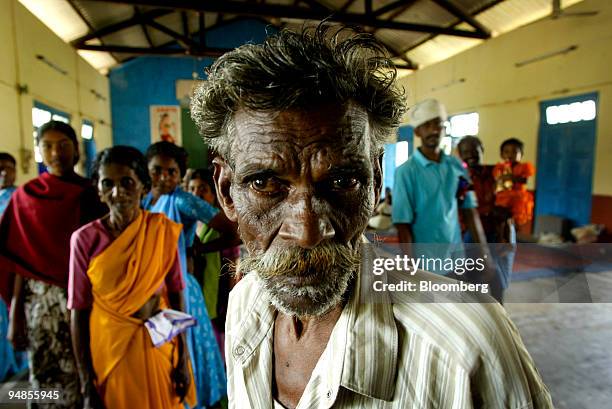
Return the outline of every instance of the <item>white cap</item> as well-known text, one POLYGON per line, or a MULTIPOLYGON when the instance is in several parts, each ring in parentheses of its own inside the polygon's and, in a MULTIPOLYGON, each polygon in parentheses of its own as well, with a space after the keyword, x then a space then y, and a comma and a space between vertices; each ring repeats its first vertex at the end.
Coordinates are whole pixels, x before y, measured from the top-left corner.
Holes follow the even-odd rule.
POLYGON ((418 103, 409 110, 410 125, 416 128, 426 122, 438 117, 445 121, 447 120, 447 113, 444 105, 435 99, 427 99, 418 103))

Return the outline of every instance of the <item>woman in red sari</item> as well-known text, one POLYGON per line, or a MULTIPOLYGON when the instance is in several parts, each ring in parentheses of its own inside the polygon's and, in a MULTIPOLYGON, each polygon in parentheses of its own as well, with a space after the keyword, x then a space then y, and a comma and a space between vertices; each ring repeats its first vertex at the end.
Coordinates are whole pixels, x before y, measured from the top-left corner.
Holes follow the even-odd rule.
POLYGON ((63 391, 63 402, 43 405, 47 408, 74 408, 80 405, 79 383, 70 340, 69 314, 66 309, 68 276, 69 245, 72 232, 84 224, 100 216, 105 212, 90 181, 76 174, 73 169, 79 158, 77 137, 70 125, 55 120, 40 127, 38 134, 38 144, 48 171, 16 190, 0 222, 0 295, 10 308, 9 329, 8 337, 19 351, 27 348, 30 367, 30 383, 33 388, 57 388, 63 391))

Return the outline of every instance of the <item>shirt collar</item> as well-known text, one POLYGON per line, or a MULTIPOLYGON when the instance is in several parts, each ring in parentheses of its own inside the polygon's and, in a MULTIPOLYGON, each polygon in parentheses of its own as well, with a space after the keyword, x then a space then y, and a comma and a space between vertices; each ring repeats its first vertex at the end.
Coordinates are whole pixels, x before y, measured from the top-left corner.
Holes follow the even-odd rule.
MULTIPOLYGON (((399 341, 391 300, 385 292, 380 295, 385 299, 379 299, 372 303, 361 298, 361 278, 358 274, 350 297, 336 326, 342 325, 346 331, 333 331, 329 342, 334 344, 334 350, 344 350, 343 358, 331 360, 332 366, 328 370, 333 374, 342 373, 336 380, 333 393, 337 395, 339 385, 352 391, 372 398, 391 401, 395 390, 399 341)), ((262 288, 261 281, 257 279, 252 282, 257 288, 253 303, 249 307, 249 313, 245 315, 240 325, 240 329, 232 343, 234 348, 239 350, 231 351, 244 368, 260 354, 254 353, 265 344, 266 339, 270 344, 276 311, 262 288)), ((273 366, 271 361, 268 365, 273 366)))
POLYGON ((440 154, 440 160, 441 161, 437 162, 430 160, 423 155, 421 151, 417 148, 414 152, 413 155, 418 164, 419 164, 424 167, 442 163, 447 160, 446 159, 447 156, 441 149, 440 154))

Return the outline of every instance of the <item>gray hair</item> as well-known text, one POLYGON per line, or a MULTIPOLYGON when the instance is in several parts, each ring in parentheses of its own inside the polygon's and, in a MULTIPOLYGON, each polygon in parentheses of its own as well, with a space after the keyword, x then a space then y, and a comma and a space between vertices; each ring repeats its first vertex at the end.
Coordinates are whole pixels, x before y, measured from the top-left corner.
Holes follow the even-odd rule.
POLYGON ((330 35, 328 26, 321 24, 315 28, 306 29, 300 34, 284 29, 266 39, 263 44, 246 44, 220 57, 208 71, 208 81, 195 90, 191 102, 191 115, 201 134, 210 146, 226 159, 231 161, 231 149, 233 134, 233 117, 235 112, 242 108, 253 111, 279 112, 290 108, 305 109, 315 107, 325 103, 346 103, 353 102, 365 109, 369 116, 372 143, 374 154, 381 154, 383 144, 396 129, 406 109, 404 94, 395 86, 396 71, 392 63, 386 56, 385 49, 372 35, 345 28, 338 29, 330 35))

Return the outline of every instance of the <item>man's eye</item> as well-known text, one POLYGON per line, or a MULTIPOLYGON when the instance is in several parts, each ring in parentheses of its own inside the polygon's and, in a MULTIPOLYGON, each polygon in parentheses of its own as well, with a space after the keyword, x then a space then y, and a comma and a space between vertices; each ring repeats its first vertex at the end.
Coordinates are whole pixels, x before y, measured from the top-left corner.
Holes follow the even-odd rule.
POLYGON ((337 190, 352 190, 356 189, 359 185, 359 180, 354 177, 347 177, 342 176, 338 177, 331 178, 331 185, 332 189, 337 190))
POLYGON ((279 192, 283 187, 282 183, 278 180, 274 178, 254 178, 250 183, 251 187, 258 192, 271 194, 279 192))

